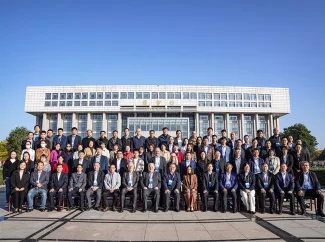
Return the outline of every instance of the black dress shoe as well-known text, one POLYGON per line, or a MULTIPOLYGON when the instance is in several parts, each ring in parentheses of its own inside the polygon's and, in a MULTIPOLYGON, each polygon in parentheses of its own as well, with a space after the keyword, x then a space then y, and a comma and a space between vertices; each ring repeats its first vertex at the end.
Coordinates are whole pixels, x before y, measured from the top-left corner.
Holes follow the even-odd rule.
POLYGON ((234 208, 233 213, 237 213, 237 209, 235 209, 234 208))
POLYGON ((166 208, 162 211, 164 212, 168 212, 168 209, 166 208))
POLYGON ((283 211, 278 211, 278 215, 279 213, 281 216, 282 212, 283 211))
POLYGON ((82 212, 84 212, 86 210, 83 208, 78 209, 82 212))
POLYGON ((50 208, 49 207, 48 212, 52 212, 54 209, 55 208, 50 208))
POLYGON ((254 214, 252 215, 256 214, 256 211, 251 211, 251 214, 254 214))
POLYGON ((98 207, 93 208, 97 211, 101 210, 98 208, 100 207, 98 207))
POLYGON ((226 210, 222 210, 221 213, 226 213, 226 210))
POLYGON ((131 213, 135 213, 136 211, 136 209, 133 209, 132 208, 131 213))
POLYGON ((154 213, 158 213, 158 209, 154 209, 154 213))
POLYGON ((57 208, 57 212, 61 212, 63 210, 61 208, 57 208))
POLYGON ((86 210, 89 211, 92 209, 89 207, 88 206, 86 210))
POLYGON ((45 212, 45 210, 46 209, 42 208, 41 207, 40 212, 45 212))
POLYGON ((302 210, 300 213, 300 215, 305 216, 306 214, 306 210, 302 210))
POLYGON ((116 209, 114 205, 111 209, 111 211, 114 211, 115 213, 116 209))
POLYGON ((296 213, 294 212, 290 212, 291 215, 296 215, 296 213))
POLYGON ((124 209, 120 209, 120 213, 123 213, 124 211, 124 209))
POLYGON ((180 212, 180 210, 181 209, 177 208, 176 207, 175 212, 180 212))
POLYGON ((274 210, 271 210, 270 213, 273 214, 275 213, 274 210))
POLYGON ((143 209, 142 212, 145 213, 148 211, 145 209, 143 209))
POLYGON ((33 209, 26 209, 26 213, 27 211, 28 213, 33 211, 33 209))
POLYGON ((321 217, 325 217, 325 213, 323 212, 319 212, 315 214, 319 216, 321 217))

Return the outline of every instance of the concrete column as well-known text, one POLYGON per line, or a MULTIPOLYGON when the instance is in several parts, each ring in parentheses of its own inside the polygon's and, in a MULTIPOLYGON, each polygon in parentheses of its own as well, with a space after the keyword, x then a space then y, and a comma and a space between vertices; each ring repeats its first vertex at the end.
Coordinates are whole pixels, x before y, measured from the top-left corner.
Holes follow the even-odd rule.
POLYGON ((267 134, 266 136, 265 134, 266 138, 270 137, 270 135, 272 132, 271 128, 270 115, 268 115, 266 116, 267 120, 267 132, 266 130, 267 134))
POLYGON ((48 118, 47 113, 43 113, 42 125, 41 123, 42 127, 42 130, 47 130, 49 127, 49 122, 48 118))
POLYGON ((122 137, 122 132, 123 134, 122 127, 122 116, 121 112, 118 112, 118 117, 117 126, 119 137, 122 137))
POLYGON ((270 129, 269 138, 273 133, 274 126, 273 115, 272 114, 269 115, 270 125, 270 129))
POLYGON ((199 135, 199 131, 200 133, 199 128, 199 114, 197 113, 195 113, 195 127, 198 137, 199 135))
POLYGON ((72 113, 72 127, 76 127, 79 128, 78 125, 77 114, 76 113, 72 113))
POLYGON ((225 128, 227 132, 227 137, 230 137, 230 133, 229 126, 230 128, 229 123, 229 113, 226 113, 225 116, 226 117, 225 120, 225 128))
POLYGON ((210 116, 210 125, 209 126, 213 128, 214 131, 214 134, 216 134, 216 131, 214 129, 215 129, 214 124, 214 113, 211 113, 210 116))
POLYGON ((255 114, 256 126, 255 135, 257 131, 260 127, 259 126, 258 114, 255 114))
POLYGON ((246 135, 244 132, 244 116, 243 112, 240 116, 240 122, 241 120, 240 125, 240 137, 243 141, 244 138, 244 135, 246 135))
POLYGON ((280 119, 278 116, 275 120, 276 124, 276 126, 280 131, 280 119))
POLYGON ((92 130, 92 124, 91 113, 87 113, 87 130, 92 130))
POLYGON ((107 132, 107 119, 105 111, 103 114, 102 129, 103 131, 107 132))
POLYGON ((58 113, 58 114, 57 128, 63 128, 63 118, 62 120, 63 114, 62 113, 58 113))

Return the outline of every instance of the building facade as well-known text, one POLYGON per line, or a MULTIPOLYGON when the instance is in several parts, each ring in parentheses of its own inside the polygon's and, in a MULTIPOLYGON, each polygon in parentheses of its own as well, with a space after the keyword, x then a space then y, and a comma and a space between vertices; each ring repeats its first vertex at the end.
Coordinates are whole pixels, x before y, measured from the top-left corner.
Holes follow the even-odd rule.
POLYGON ((141 128, 145 137, 151 129, 156 130, 156 137, 160 134, 163 127, 168 127, 171 134, 178 129, 182 130, 183 137, 191 136, 191 130, 196 130, 198 135, 204 136, 208 127, 212 127, 219 137, 222 129, 226 129, 229 135, 232 131, 236 132, 237 138, 241 138, 246 134, 254 138, 257 130, 262 129, 267 137, 271 135, 274 127, 280 127, 280 117, 290 112, 289 88, 240 87, 228 86, 192 86, 160 85, 115 85, 113 86, 40 86, 26 87, 25 112, 36 116, 36 123, 46 130, 50 128, 56 132, 57 128, 62 127, 65 133, 70 133, 71 127, 77 127, 79 133, 82 137, 86 136, 87 129, 91 129, 95 138, 99 136, 100 130, 105 130, 109 138, 116 129, 121 136, 125 127, 129 128, 132 135, 137 128, 141 128))

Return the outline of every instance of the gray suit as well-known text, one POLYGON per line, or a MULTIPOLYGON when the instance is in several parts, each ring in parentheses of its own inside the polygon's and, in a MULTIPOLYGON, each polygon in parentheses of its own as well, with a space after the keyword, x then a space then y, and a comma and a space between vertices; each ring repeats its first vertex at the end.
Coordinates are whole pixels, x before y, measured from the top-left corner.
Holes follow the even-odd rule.
POLYGON ((83 208, 84 206, 84 197, 85 189, 87 182, 87 176, 85 173, 81 172, 79 178, 77 173, 73 173, 71 176, 69 183, 68 190, 69 188, 68 195, 69 206, 72 207, 73 207, 73 201, 72 197, 76 195, 79 195, 80 197, 80 207, 83 208), (79 193, 79 189, 83 189, 80 191, 79 193), (71 191, 69 190, 72 189, 71 191))
POLYGON ((137 172, 133 172, 132 177, 132 184, 130 184, 129 185, 130 178, 130 174, 129 172, 125 172, 123 175, 122 184, 121 204, 121 208, 122 210, 124 209, 125 195, 128 193, 132 193, 133 195, 133 210, 136 210, 137 196, 137 190, 139 179, 138 173, 137 172), (133 189, 130 191, 126 190, 129 186, 130 185, 133 189))
POLYGON ((144 172, 141 181, 141 187, 143 191, 143 210, 147 210, 147 200, 148 196, 153 195, 154 197, 154 205, 155 203, 154 210, 157 211, 158 211, 159 200, 160 198, 161 180, 161 176, 159 172, 153 172, 152 174, 152 181, 150 181, 150 177, 151 175, 148 171, 148 173, 144 172), (155 188, 157 187, 158 189, 156 190, 155 188))
POLYGON ((113 174, 109 173, 105 175, 103 189, 103 194, 104 208, 107 208, 108 206, 108 198, 109 196, 113 196, 113 207, 117 206, 116 205, 117 200, 119 196, 120 191, 119 189, 121 185, 121 177, 119 173, 115 172, 113 174), (110 189, 114 189, 114 190, 111 194, 110 189))
POLYGON ((28 203, 28 207, 29 209, 33 209, 33 200, 36 195, 40 194, 41 196, 41 204, 40 208, 43 209, 45 209, 46 202, 47 198, 47 194, 49 179, 49 173, 45 171, 43 171, 40 173, 40 177, 38 179, 38 171, 36 170, 37 171, 33 172, 30 178, 30 184, 31 184, 33 188, 30 190, 29 191, 27 197, 28 203), (39 188, 38 189, 37 184, 41 184, 41 187, 39 188))

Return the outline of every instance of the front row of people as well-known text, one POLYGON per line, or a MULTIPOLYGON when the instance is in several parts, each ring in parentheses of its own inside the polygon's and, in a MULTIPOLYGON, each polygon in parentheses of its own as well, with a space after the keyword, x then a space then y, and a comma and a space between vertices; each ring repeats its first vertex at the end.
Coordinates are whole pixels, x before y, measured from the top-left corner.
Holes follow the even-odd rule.
POLYGON ((28 205, 27 212, 33 211, 34 197, 41 196, 40 211, 45 211, 47 197, 49 193, 49 202, 48 211, 53 211, 57 203, 57 211, 61 211, 63 195, 67 194, 70 209, 74 207, 73 197, 79 197, 81 211, 85 209, 84 199, 86 195, 87 209, 100 209, 100 201, 103 196, 103 212, 108 210, 108 198, 113 197, 112 211, 116 210, 117 202, 120 197, 121 212, 123 212, 126 195, 131 195, 132 213, 136 211, 138 196, 142 204, 143 212, 147 210, 147 198, 153 198, 153 212, 158 212, 160 197, 163 196, 164 211, 168 211, 171 198, 173 198, 175 210, 179 211, 180 196, 182 191, 188 212, 194 211, 196 207, 197 195, 200 191, 203 212, 208 210, 208 197, 212 196, 214 200, 214 211, 218 211, 219 205, 219 193, 222 201, 221 211, 226 213, 228 194, 231 198, 233 212, 237 212, 237 196, 239 195, 248 212, 255 214, 256 197, 260 199, 261 213, 265 213, 265 203, 267 196, 270 200, 270 213, 275 213, 275 201, 277 197, 279 206, 278 213, 282 213, 284 198, 289 199, 291 215, 295 215, 295 192, 303 215, 306 211, 305 198, 317 198, 317 214, 324 217, 323 207, 324 197, 321 191, 319 182, 315 173, 309 170, 309 162, 302 162, 302 172, 294 179, 287 171, 286 163, 281 164, 280 172, 274 175, 268 169, 268 163, 263 163, 261 173, 255 174, 251 172, 249 163, 243 164, 243 171, 238 175, 232 172, 232 164, 228 163, 225 171, 219 178, 217 173, 213 171, 213 165, 209 162, 206 172, 198 179, 191 166, 187 167, 182 182, 179 174, 176 170, 176 165, 171 163, 166 174, 161 177, 161 173, 157 172, 154 163, 148 163, 148 171, 140 174, 134 170, 134 164, 131 160, 128 164, 128 171, 119 175, 114 164, 110 166, 109 171, 106 175, 101 171, 99 162, 93 163, 93 170, 86 175, 81 164, 77 165, 77 172, 72 174, 69 181, 68 175, 62 172, 63 168, 61 164, 57 165, 56 172, 49 177, 49 173, 43 170, 43 162, 38 163, 37 170, 30 175, 25 171, 26 163, 22 162, 11 178, 12 186, 14 190, 14 200, 15 212, 21 212, 24 199, 28 189, 27 199, 28 205), (92 206, 93 197, 96 205, 92 206))

